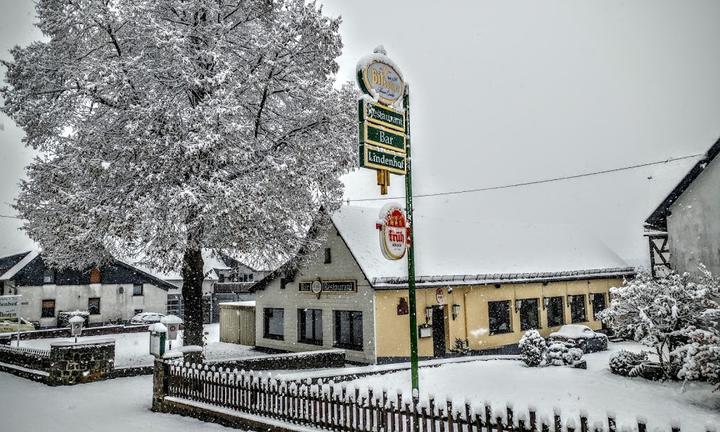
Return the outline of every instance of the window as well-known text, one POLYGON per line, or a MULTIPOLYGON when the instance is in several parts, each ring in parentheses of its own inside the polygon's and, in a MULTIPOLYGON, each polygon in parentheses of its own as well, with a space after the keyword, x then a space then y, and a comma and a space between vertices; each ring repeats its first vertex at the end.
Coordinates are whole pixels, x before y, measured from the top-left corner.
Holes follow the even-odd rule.
POLYGON ((496 334, 512 332, 512 326, 510 310, 510 306, 511 302, 509 300, 505 301, 500 301, 488 302, 489 322, 489 331, 491 335, 496 334))
POLYGON ((248 280, 249 282, 253 282, 254 280, 254 273, 253 275, 252 273, 248 275, 248 280))
POLYGON ((42 304, 41 317, 44 318, 51 318, 55 317, 55 300, 42 300, 42 304))
POLYGON ((334 345, 337 347, 363 351, 363 339, 362 316, 362 312, 358 311, 335 311, 335 341, 334 345))
POLYGON ((569 296, 570 298, 571 320, 572 323, 578 323, 587 321, 586 310, 586 297, 583 293, 583 295, 573 295, 569 296))
POLYGON ((281 277, 280 282, 280 289, 286 289, 287 283, 288 283, 288 279, 284 277, 281 277))
POLYGON ((332 262, 331 255, 331 248, 325 248, 324 253, 324 263, 327 264, 331 263, 332 262))
POLYGON ((55 282, 55 271, 51 269, 46 269, 44 270, 43 279, 43 283, 48 284, 56 283, 55 282))
POLYGON ((100 298, 89 298, 88 301, 88 311, 91 315, 95 315, 100 314, 100 298))
POLYGON ((597 314, 606 308, 606 301, 605 294, 601 293, 591 294, 591 297, 593 312, 595 319, 597 314))
POLYGON ((264 338, 271 339, 284 340, 284 309, 278 308, 264 308, 264 338))
POLYGON ((549 297, 545 298, 547 313, 548 327, 552 327, 559 326, 564 324, 564 318, 563 297, 549 297))
POLYGON ((142 313, 143 313, 143 309, 134 309, 134 315, 136 315, 142 313))
POLYGON ((100 270, 96 267, 91 270, 90 275, 90 283, 93 284, 100 284, 101 282, 101 274, 100 270))
POLYGON ((134 284, 133 287, 133 296, 143 296, 143 284, 134 284))
POLYGON ((538 299, 524 299, 516 301, 521 302, 519 307, 520 313, 521 330, 525 331, 526 330, 537 329, 540 327, 539 318, 538 299))
POLYGON ((319 345, 322 345, 323 340, 322 325, 322 310, 318 309, 298 309, 298 321, 299 329, 298 340, 301 342, 319 345))

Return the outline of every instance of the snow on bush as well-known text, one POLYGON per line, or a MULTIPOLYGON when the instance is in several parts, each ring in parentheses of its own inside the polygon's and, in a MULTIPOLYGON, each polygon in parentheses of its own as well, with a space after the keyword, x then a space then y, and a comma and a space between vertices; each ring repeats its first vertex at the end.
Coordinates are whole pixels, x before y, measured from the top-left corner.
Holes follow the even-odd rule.
MULTIPOLYGON (((571 354, 570 349, 566 343, 556 342, 550 345, 546 354, 547 360, 547 365, 557 366, 572 365, 577 354, 576 352, 571 354)), ((577 360, 582 357, 582 351, 578 350, 580 354, 577 360)))
POLYGON ((537 330, 528 330, 520 340, 518 346, 521 352, 522 359, 525 364, 531 367, 540 366, 545 359, 547 348, 546 341, 537 330))
POLYGON ((610 356, 609 366, 612 373, 623 376, 630 376, 631 371, 639 365, 648 359, 647 352, 635 353, 628 351, 622 350, 610 356))
POLYGON ((611 302, 609 308, 597 314, 599 318, 610 325, 617 334, 637 341, 654 349, 659 358, 660 366, 666 378, 703 379, 718 381, 718 363, 712 360, 718 358, 719 342, 717 310, 720 306, 720 280, 712 275, 702 266, 698 275, 672 273, 663 278, 654 279, 649 273, 640 273, 633 281, 626 281, 622 287, 611 288, 611 302))

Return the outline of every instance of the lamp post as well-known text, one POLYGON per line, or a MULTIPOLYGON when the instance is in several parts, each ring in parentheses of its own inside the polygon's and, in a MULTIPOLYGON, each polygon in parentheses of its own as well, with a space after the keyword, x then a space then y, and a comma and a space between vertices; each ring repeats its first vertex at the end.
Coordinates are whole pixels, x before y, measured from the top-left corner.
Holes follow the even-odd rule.
POLYGON ((167 328, 167 338, 169 342, 169 350, 172 350, 172 341, 176 339, 180 324, 182 324, 182 319, 174 315, 168 315, 161 318, 160 322, 167 328))
POLYGON ((77 343, 78 339, 82 332, 82 329, 85 321, 82 317, 78 315, 73 315, 69 320, 71 328, 71 334, 75 339, 75 343, 77 343))

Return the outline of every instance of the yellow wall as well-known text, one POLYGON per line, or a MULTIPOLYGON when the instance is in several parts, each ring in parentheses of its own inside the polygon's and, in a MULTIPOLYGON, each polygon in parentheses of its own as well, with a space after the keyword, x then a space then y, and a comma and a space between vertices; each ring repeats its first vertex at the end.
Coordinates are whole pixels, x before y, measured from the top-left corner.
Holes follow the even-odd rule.
MULTIPOLYGON (((565 324, 571 323, 570 309, 567 302, 567 295, 586 294, 586 316, 590 321, 582 323, 594 329, 600 329, 602 324, 594 319, 589 293, 605 293, 607 305, 609 287, 622 285, 622 279, 595 279, 579 281, 523 284, 505 284, 496 289, 494 285, 468 286, 455 286, 449 294, 447 287, 443 288, 446 316, 446 343, 448 349, 452 348, 456 339, 468 340, 471 349, 488 349, 517 343, 523 334, 520 328, 520 314, 515 309, 515 299, 537 298, 539 302, 541 334, 547 336, 559 327, 547 328, 547 315, 542 301, 543 297, 562 296, 564 305, 565 324), (512 332, 495 335, 489 335, 488 301, 511 300, 512 332), (457 318, 453 321, 450 305, 459 303, 461 311, 457 318)), ((376 352, 378 357, 409 357, 409 315, 397 315, 397 306, 401 297, 408 298, 407 290, 375 290, 375 316, 377 333, 376 352)), ((425 324, 425 308, 436 304, 436 288, 417 289, 417 312, 419 325, 425 324)), ((433 342, 431 338, 419 338, 419 356, 424 357, 433 357, 433 342)))

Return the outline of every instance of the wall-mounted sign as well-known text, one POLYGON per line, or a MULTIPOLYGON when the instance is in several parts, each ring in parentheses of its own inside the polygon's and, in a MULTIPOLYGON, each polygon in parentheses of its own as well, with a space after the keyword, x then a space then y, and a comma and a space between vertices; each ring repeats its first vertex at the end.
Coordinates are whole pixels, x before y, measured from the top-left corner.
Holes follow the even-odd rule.
POLYGON ((445 303, 444 298, 444 292, 442 288, 437 288, 436 291, 436 300, 439 305, 441 305, 445 303))
POLYGON ((365 96, 359 99, 359 121, 362 122, 367 121, 395 130, 404 134, 405 132, 406 124, 405 113, 374 102, 365 96))
POLYGON ((349 292, 356 291, 356 281, 352 280, 344 281, 320 281, 316 280, 311 282, 300 282, 298 285, 298 291, 311 292, 317 294, 322 291, 329 292, 349 292))
POLYGON ((373 54, 361 58, 356 67, 357 79, 360 88, 363 93, 368 94, 383 104, 387 105, 391 105, 401 99, 403 95, 405 86, 402 75, 396 65, 387 57, 386 52, 381 45, 375 49, 373 54))
POLYGON ((369 145, 362 145, 359 147, 360 155, 360 166, 362 167, 382 170, 386 170, 392 173, 402 175, 406 174, 406 157, 404 153, 399 153, 387 150, 386 149, 369 145))
POLYGON ((380 212, 379 220, 375 227, 379 229, 380 244, 382 253, 388 260, 400 260, 405 254, 407 246, 407 230, 408 232, 407 222, 404 211, 400 205, 395 203, 389 203, 384 206, 380 212))
POLYGON ((21 301, 22 295, 4 295, 0 297, 0 319, 10 319, 14 320, 17 319, 20 313, 21 301))

